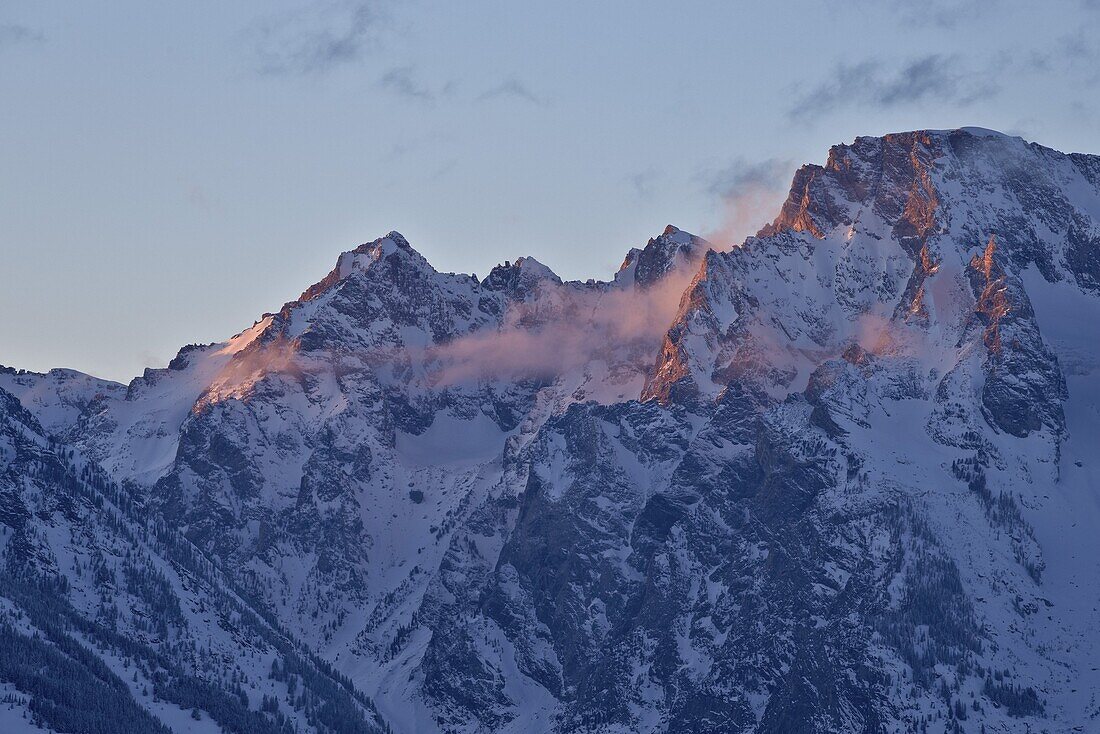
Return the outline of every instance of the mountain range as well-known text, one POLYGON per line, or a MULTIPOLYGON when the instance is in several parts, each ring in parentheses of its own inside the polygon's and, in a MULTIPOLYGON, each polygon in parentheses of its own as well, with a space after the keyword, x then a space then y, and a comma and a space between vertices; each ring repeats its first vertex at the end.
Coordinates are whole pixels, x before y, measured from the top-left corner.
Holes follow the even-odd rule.
POLYGON ((796 171, 788 197, 771 224, 726 250, 671 226, 626 257, 609 281, 565 281, 530 256, 497 266, 485 277, 438 272, 396 231, 340 255, 328 276, 224 343, 185 346, 171 362, 123 385, 62 368, 43 374, 0 368, 0 730, 90 732, 600 732, 1063 732, 1100 730, 1100 156, 1064 153, 981 128, 865 136, 796 171))

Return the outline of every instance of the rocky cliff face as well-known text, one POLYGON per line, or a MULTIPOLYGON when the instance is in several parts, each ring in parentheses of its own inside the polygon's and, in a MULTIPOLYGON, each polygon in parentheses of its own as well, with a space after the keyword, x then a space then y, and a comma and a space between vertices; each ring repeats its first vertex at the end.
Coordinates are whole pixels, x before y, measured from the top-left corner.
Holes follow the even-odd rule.
POLYGON ((728 252, 672 227, 628 255, 612 282, 565 282, 530 257, 496 267, 486 279, 437 272, 396 232, 344 254, 327 277, 226 344, 185 348, 166 370, 150 371, 126 388, 72 373, 0 374, 0 386, 16 396, 55 443, 99 463, 139 511, 172 527, 256 609, 351 682, 368 726, 374 712, 396 731, 782 732, 789 731, 1065 731, 1097 718, 1096 642, 1100 498, 1092 455, 1100 437, 1100 269, 1100 158, 1063 154, 986 130, 900 133, 833 148, 826 165, 802 167, 775 222, 728 252))
POLYGON ((149 515, 138 501, 79 453, 47 435, 43 427, 10 393, 0 389, 0 656, 0 679, 9 685, 7 731, 102 731, 163 732, 199 728, 282 734, 304 728, 311 731, 382 732, 384 726, 368 699, 325 662, 303 648, 272 617, 161 517, 149 515))

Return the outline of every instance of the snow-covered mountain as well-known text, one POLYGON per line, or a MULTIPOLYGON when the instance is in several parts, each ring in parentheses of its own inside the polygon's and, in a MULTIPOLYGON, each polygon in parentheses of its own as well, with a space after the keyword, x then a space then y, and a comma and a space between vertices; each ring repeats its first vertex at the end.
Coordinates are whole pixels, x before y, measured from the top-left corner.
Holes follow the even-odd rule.
MULTIPOLYGON (((988 130, 899 133, 832 148, 826 165, 802 167, 775 222, 737 248, 720 252, 674 226, 629 254, 611 281, 565 282, 531 257, 502 264, 484 278, 436 272, 397 232, 343 254, 327 277, 226 343, 184 348, 169 366, 122 386, 69 371, 0 373, 4 473, 0 479, 1 611, 5 641, 72 671, 73 687, 106 686, 123 715, 147 728, 253 730, 442 732, 733 732, 1086 731, 1100 725, 1100 474, 1093 464, 1100 434, 1100 157, 1064 154, 988 130)), ((10 721, 55 726, 73 713, 38 676, 0 667, 10 721)))
POLYGON ((0 649, 0 679, 5 687, 6 711, 0 714, 3 731, 157 732, 184 731, 294 732, 300 729, 373 733, 385 728, 367 698, 268 615, 162 517, 146 513, 137 500, 79 452, 46 435, 44 428, 10 393, 0 390, 0 649))

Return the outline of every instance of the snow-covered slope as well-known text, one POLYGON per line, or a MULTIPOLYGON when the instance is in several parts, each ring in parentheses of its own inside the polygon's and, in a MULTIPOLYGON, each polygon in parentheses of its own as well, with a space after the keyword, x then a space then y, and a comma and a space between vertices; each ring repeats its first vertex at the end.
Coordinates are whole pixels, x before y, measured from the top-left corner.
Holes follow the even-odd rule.
MULTIPOLYGON (((64 460, 98 464, 145 520, 130 531, 171 582, 180 562, 143 538, 161 522, 204 557, 237 601, 341 672, 355 687, 367 725, 374 706, 394 731, 778 732, 1087 731, 1100 717, 1099 649, 1092 632, 1100 621, 1100 501, 1093 455, 1100 439, 1100 157, 1061 153, 983 129, 902 133, 834 147, 825 165, 800 168, 776 221, 726 253, 673 227, 628 254, 612 281, 565 282, 531 257, 502 264, 484 278, 436 272, 397 232, 343 254, 329 276, 227 343, 185 348, 166 370, 152 370, 125 387, 70 372, 0 373, 0 387, 21 400, 27 424, 64 460)), ((133 594, 117 581, 96 593, 121 609, 133 594)), ((178 639, 205 642, 203 621, 179 622, 178 639)))
POLYGON ((18 731, 23 727, 61 731, 194 732, 380 732, 382 728, 368 699, 254 607, 226 577, 162 519, 149 516, 137 502, 77 451, 46 436, 42 425, 9 393, 0 389, 0 675, 21 710, 18 721, 9 721, 5 731, 18 731))

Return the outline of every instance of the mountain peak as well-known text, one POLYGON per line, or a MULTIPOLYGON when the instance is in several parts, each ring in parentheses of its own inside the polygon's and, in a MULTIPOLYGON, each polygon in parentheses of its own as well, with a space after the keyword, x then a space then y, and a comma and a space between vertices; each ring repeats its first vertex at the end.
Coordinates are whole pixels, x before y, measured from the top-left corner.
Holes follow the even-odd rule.
POLYGON ((63 701, 114 691, 168 720, 243 730, 328 732, 337 718, 355 732, 590 731, 911 731, 927 722, 959 730, 1091 730, 1098 616, 1092 591, 1100 584, 1095 448, 1100 431, 1100 157, 1063 154, 989 131, 969 128, 861 137, 832 149, 827 164, 802 167, 772 231, 725 251, 671 225, 628 254, 613 283, 565 281, 529 256, 498 265, 485 280, 435 270, 396 231, 343 254, 330 274, 293 303, 222 344, 183 348, 171 364, 123 387, 66 372, 0 374, 0 645, 33 652, 37 681, 18 689, 5 675, 19 655, 0 655, 7 720, 18 721, 23 696, 48 714, 55 671, 37 663, 84 650, 64 667, 63 701))
POLYGON ((481 281, 482 288, 504 293, 510 297, 522 299, 531 292, 541 283, 546 282, 556 285, 562 285, 562 280, 548 267, 532 257, 521 257, 512 262, 507 261, 494 267, 486 278, 481 281))
POLYGON ((661 236, 666 237, 675 241, 686 242, 690 241, 693 236, 689 233, 682 230, 671 224, 668 224, 664 229, 661 236))
POLYGON ((644 248, 631 248, 615 276, 615 282, 622 284, 645 288, 652 285, 674 270, 683 265, 696 263, 711 246, 707 241, 669 224, 659 236, 650 239, 644 248))
POLYGON ((362 244, 350 252, 361 254, 371 253, 376 251, 380 252, 384 255, 389 254, 397 250, 415 251, 405 237, 397 231, 391 231, 384 236, 373 241, 362 244))
POLYGON ((761 238, 782 233, 805 233, 820 241, 834 236, 845 243, 863 232, 894 236, 910 256, 930 264, 938 257, 934 249, 949 245, 965 250, 985 243, 995 224, 1005 256, 1020 268, 1033 261, 1049 279, 1059 270, 1085 285, 1100 283, 1100 259, 1091 254, 1094 237, 1084 216, 1098 207, 1096 187, 1100 177, 1100 160, 1095 156, 1063 153, 985 128, 968 127, 951 130, 926 130, 857 137, 852 143, 832 146, 825 165, 805 165, 795 173, 789 195, 776 219, 760 231, 761 238), (1022 215, 1033 216, 1055 236, 1045 237, 1041 227, 1006 225, 998 212, 1010 205, 1020 208, 1022 215))
POLYGON ((314 299, 326 292, 357 270, 365 270, 377 262, 392 256, 404 257, 415 267, 433 270, 424 257, 412 247, 405 237, 395 230, 382 237, 362 244, 351 250, 342 253, 337 260, 336 266, 322 279, 305 290, 298 299, 286 305, 300 304, 314 299))

